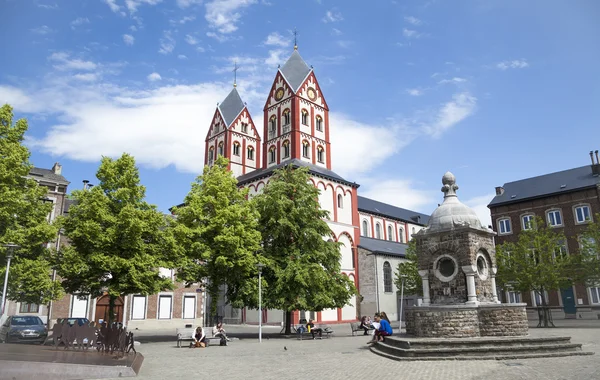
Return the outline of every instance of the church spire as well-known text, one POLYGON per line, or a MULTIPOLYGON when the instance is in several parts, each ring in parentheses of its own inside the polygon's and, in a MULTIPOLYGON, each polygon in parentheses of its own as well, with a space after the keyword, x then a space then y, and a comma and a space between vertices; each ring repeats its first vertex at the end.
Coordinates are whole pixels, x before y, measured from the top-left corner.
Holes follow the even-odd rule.
POLYGON ((297 37, 298 33, 295 27, 293 32, 294 36, 294 50, 298 50, 297 41, 297 37))
POLYGON ((237 61, 234 61, 234 70, 233 68, 234 77, 233 86, 234 88, 237 87, 236 81, 237 77, 237 71, 239 68, 238 64, 237 66, 237 61))

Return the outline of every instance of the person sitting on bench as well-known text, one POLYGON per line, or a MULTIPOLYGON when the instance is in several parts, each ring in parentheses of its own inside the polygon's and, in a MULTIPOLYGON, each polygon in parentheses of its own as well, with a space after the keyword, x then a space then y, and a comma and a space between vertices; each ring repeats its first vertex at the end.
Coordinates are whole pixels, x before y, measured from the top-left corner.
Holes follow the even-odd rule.
POLYGON ((371 329, 370 323, 367 323, 367 317, 365 316, 363 316, 361 320, 361 325, 360 323, 359 329, 363 329, 364 331, 364 335, 368 335, 368 331, 370 327, 371 329))
POLYGON ((230 340, 227 336, 225 330, 224 330, 222 322, 220 322, 214 326, 212 331, 213 333, 213 337, 219 337, 221 338, 220 343, 220 345, 225 346, 227 345, 227 341, 231 341, 230 340))
POLYGON ((315 333, 318 333, 320 339, 321 337, 322 339, 322 329, 320 328, 315 328, 315 326, 312 319, 307 323, 307 329, 311 334, 313 339, 315 339, 315 333))
POLYGON ((194 342, 190 343, 190 348, 195 347, 202 347, 202 348, 206 347, 206 337, 204 332, 201 326, 198 326, 195 331, 193 336, 194 342))

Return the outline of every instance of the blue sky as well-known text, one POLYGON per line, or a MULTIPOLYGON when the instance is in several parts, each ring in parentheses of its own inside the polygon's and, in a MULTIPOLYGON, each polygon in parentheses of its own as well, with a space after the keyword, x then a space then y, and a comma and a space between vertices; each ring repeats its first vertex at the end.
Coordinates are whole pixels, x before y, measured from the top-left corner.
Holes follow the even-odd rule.
POLYGON ((492 199, 494 188, 505 182, 588 164, 588 150, 600 149, 600 47, 600 2, 591 1, 398 1, 154 0, 0 0, 0 41, 4 59, 0 60, 0 102, 13 104, 17 116, 29 119, 28 141, 35 166, 50 168, 56 160, 63 164, 63 174, 72 182, 71 189, 80 188, 83 178, 92 181, 101 155, 118 156, 125 151, 136 156, 149 201, 165 211, 183 199, 193 178, 202 171, 205 135, 216 106, 231 89, 233 61, 239 63, 238 88, 262 132, 262 108, 278 66, 293 52, 292 30, 297 27, 299 52, 314 69, 331 111, 333 170, 360 185, 359 194, 429 214, 441 200, 441 177, 448 169, 456 174, 461 199, 475 208, 486 224, 490 217, 485 205, 492 199))

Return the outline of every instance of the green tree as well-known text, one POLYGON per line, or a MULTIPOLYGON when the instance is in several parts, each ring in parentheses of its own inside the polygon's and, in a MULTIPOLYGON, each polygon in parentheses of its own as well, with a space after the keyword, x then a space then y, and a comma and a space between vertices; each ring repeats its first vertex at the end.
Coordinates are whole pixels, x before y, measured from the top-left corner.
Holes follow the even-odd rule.
POLYGON ((47 244, 56 238, 57 229, 48 223, 48 216, 51 212, 53 205, 43 200, 47 192, 47 188, 38 185, 36 181, 27 177, 32 166, 29 161, 30 151, 23 145, 24 135, 28 128, 27 120, 19 119, 13 125, 13 110, 8 104, 0 107, 0 268, 0 281, 4 281, 7 250, 2 246, 9 243, 20 245, 11 261, 7 298, 16 301, 37 304, 44 304, 61 296, 59 283, 51 280, 49 275, 51 268, 47 244))
POLYGON ((211 299, 211 314, 215 315, 219 288, 226 284, 226 298, 234 307, 252 306, 258 303, 258 285, 256 264, 260 261, 267 264, 267 259, 260 255, 260 234, 257 228, 259 215, 253 203, 248 200, 248 190, 238 188, 237 181, 232 172, 228 170, 228 160, 219 155, 213 166, 204 168, 203 174, 196 179, 184 201, 184 206, 173 209, 176 216, 175 236, 182 245, 185 259, 177 274, 178 279, 188 284, 203 283, 211 299))
POLYGON ((547 306, 546 291, 571 286, 581 275, 577 273, 581 269, 578 255, 569 255, 566 251, 566 239, 562 232, 547 227, 541 218, 536 218, 534 222, 530 224, 530 228, 521 232, 516 243, 508 242, 497 247, 497 257, 498 269, 497 278, 498 284, 501 288, 522 292, 534 291, 541 298, 540 325, 548 328, 552 323, 547 306))
POLYGON ((170 219, 145 201, 145 187, 140 184, 139 173, 133 157, 124 153, 119 159, 103 158, 97 173, 98 185, 88 190, 76 190, 71 194, 76 203, 70 207, 68 216, 61 220, 71 245, 62 249, 56 260, 57 273, 61 277, 64 289, 69 293, 99 296, 106 292, 109 296, 109 321, 114 320, 114 305, 116 298, 122 295, 133 294, 149 295, 173 287, 172 279, 160 276, 160 267, 173 268, 177 259, 178 247, 169 227, 170 219))
POLYGON ((308 310, 319 311, 329 308, 339 308, 345 306, 357 292, 351 280, 341 272, 339 243, 333 241, 333 234, 324 219, 328 217, 328 212, 321 209, 318 200, 319 190, 310 183, 310 177, 307 168, 294 168, 290 165, 275 172, 262 194, 255 197, 260 216, 259 228, 261 232, 264 254, 269 260, 268 265, 263 272, 265 281, 268 285, 264 298, 266 307, 279 309, 286 312, 286 335, 291 333, 291 312, 295 310, 308 310))
POLYGON ((408 244, 405 257, 408 261, 399 263, 396 270, 394 282, 399 293, 402 288, 402 280, 404 277, 404 295, 423 295, 422 280, 418 272, 416 248, 416 240, 412 239, 408 244))
POLYGON ((583 278, 578 278, 579 282, 585 283, 588 286, 598 286, 600 283, 600 213, 595 215, 595 222, 590 223, 583 234, 579 237, 580 253, 580 266, 582 270, 578 274, 583 278))

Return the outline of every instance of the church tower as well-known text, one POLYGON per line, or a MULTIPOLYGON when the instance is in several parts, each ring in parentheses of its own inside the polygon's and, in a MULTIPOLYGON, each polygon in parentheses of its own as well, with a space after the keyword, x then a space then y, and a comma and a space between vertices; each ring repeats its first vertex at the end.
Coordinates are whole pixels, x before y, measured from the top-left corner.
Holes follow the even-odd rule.
POLYGON ((206 137, 205 154, 205 165, 211 166, 219 154, 230 160, 229 169, 237 177, 260 168, 260 148, 261 139, 245 104, 241 98, 234 82, 234 87, 222 103, 218 104, 206 137))
POLYGON ((298 160, 331 170, 331 161, 329 123, 329 110, 313 70, 302 58, 295 46, 292 54, 284 65, 278 70, 264 107, 264 125, 263 168, 268 168, 290 160, 298 160))

